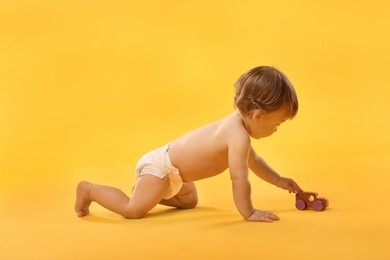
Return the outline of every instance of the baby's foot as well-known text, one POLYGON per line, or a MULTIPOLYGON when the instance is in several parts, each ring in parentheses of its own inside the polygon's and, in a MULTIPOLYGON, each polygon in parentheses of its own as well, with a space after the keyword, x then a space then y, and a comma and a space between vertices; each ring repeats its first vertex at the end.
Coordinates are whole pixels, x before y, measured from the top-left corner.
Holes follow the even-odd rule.
POLYGON ((77 188, 76 201, 75 206, 75 210, 79 217, 83 217, 89 214, 89 207, 92 201, 91 201, 89 197, 89 193, 93 185, 94 184, 84 181, 83 181, 78 184, 77 188))

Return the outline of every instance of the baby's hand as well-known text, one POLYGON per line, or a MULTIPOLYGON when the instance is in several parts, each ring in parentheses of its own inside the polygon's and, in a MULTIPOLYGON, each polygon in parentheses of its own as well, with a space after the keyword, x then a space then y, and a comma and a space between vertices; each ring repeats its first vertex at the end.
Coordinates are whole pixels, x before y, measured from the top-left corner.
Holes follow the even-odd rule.
POLYGON ((279 187, 283 189, 288 190, 291 194, 291 192, 296 193, 302 191, 303 191, 297 184, 295 181, 289 178, 287 178, 281 177, 281 178, 277 184, 277 187, 279 187))
POLYGON ((273 212, 259 210, 255 210, 252 214, 251 216, 246 219, 247 221, 264 222, 271 222, 280 220, 280 218, 272 213, 273 212))

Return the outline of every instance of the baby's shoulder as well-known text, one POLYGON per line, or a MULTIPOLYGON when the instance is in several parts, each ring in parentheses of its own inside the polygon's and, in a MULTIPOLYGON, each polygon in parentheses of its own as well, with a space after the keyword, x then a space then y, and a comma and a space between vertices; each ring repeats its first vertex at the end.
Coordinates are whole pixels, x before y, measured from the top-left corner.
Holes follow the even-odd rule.
POLYGON ((231 115, 223 119, 223 121, 221 124, 221 132, 228 138, 235 139, 235 140, 239 139, 243 140, 250 139, 249 135, 246 129, 242 120, 239 116, 235 114, 231 114, 231 115))

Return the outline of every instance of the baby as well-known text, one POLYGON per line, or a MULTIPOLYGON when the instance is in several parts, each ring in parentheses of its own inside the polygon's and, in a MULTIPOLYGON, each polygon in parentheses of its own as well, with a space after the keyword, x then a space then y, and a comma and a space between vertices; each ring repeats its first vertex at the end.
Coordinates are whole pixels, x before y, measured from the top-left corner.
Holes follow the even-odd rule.
POLYGON ((251 200, 251 187, 248 177, 248 168, 252 170, 257 176, 269 183, 281 188, 295 193, 303 190, 291 179, 283 177, 273 170, 255 151, 251 145, 251 138, 258 139, 272 135, 283 122, 294 117, 298 110, 298 102, 296 93, 293 86, 285 75, 274 67, 260 66, 252 69, 241 76, 235 84, 235 95, 234 99, 236 111, 226 117, 185 134, 172 142, 145 155, 141 158, 136 167, 136 174, 137 180, 130 197, 117 188, 94 184, 83 181, 78 184, 75 210, 80 218, 89 214, 89 205, 94 201, 106 208, 121 215, 126 218, 137 219, 142 217, 158 204, 170 206, 182 209, 188 209, 196 207, 198 201, 195 181, 217 175, 229 168, 235 205, 243 218, 248 221, 258 221, 271 222, 279 220, 278 216, 268 211, 255 209, 251 200))

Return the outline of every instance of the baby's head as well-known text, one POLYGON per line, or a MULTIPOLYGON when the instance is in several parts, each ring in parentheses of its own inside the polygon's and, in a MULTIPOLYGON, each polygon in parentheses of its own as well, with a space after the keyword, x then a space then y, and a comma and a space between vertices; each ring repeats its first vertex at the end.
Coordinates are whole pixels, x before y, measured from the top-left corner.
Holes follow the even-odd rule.
POLYGON ((240 77, 235 84, 235 95, 234 99, 235 105, 244 116, 251 116, 254 111, 261 109, 267 112, 273 112, 281 108, 286 109, 287 116, 291 119, 298 113, 298 99, 294 87, 285 75, 276 68, 267 66, 260 66, 252 69, 240 76, 240 77))

